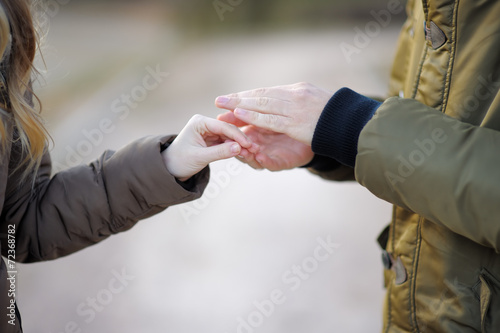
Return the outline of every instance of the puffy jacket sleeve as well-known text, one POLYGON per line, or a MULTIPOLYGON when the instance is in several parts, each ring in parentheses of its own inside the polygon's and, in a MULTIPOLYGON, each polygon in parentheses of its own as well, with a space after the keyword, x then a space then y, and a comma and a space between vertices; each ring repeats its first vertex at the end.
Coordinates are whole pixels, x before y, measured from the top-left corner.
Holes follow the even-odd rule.
POLYGON ((418 213, 424 217, 474 241, 500 252, 500 132, 492 129, 470 125, 447 116, 414 100, 395 98, 387 99, 378 109, 374 116, 362 130, 359 138, 355 169, 356 179, 378 197, 402 207, 418 213))
MULTIPOLYGON (((192 178, 189 187, 179 183, 165 168, 160 152, 162 145, 168 143, 173 137, 149 137, 135 141, 117 152, 107 151, 98 159, 88 165, 79 166, 57 173, 51 179, 51 164, 49 155, 45 154, 34 183, 27 182, 20 186, 10 179, 7 188, 6 199, 2 215, 2 233, 6 232, 7 225, 16 225, 16 262, 32 262, 57 258, 72 253, 102 240, 113 234, 129 229, 139 220, 152 216, 170 206, 198 198, 202 193, 208 181, 209 175, 208 167, 192 178)), ((7 242, 2 242, 2 254, 7 252, 7 242)))

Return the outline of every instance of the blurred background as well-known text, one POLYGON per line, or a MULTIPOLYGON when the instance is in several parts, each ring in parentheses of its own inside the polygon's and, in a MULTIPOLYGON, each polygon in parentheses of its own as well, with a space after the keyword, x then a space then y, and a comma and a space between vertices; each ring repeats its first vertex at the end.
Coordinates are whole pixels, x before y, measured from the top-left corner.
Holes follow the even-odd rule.
MULTIPOLYGON (((254 170, 234 160, 212 163, 212 180, 203 198, 195 202, 173 207, 161 214, 138 224, 135 228, 68 257, 51 262, 23 265, 19 267, 18 296, 25 332, 63 333, 70 332, 122 332, 229 333, 376 332, 381 330, 383 297, 382 266, 376 238, 390 218, 392 206, 379 200, 358 184, 326 182, 302 169, 274 173, 254 170), (327 256, 319 260, 316 249, 328 242, 333 243, 327 256)), ((248 89, 306 81, 333 91, 345 86, 371 96, 384 96, 399 29, 405 18, 404 3, 396 0, 274 0, 174 0, 108 1, 47 0, 39 21, 46 33, 43 45, 45 68, 37 89, 44 106, 43 114, 54 141, 52 152, 56 171, 95 159, 106 149, 116 149, 141 136, 178 133, 194 113, 215 117, 221 112, 213 104, 216 96, 248 89)))

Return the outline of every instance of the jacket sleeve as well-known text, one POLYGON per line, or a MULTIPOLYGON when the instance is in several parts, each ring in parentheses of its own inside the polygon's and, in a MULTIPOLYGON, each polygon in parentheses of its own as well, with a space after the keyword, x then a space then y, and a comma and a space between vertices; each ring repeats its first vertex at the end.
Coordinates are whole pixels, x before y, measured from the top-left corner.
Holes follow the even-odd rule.
MULTIPOLYGON (((16 229, 16 262, 32 262, 53 259, 72 253, 102 240, 113 234, 130 229, 139 220, 152 216, 170 206, 199 198, 208 182, 209 174, 208 167, 194 177, 190 183, 191 187, 178 183, 165 167, 160 152, 162 145, 168 143, 172 137, 148 137, 136 141, 116 152, 106 151, 100 158, 86 166, 82 165, 58 173, 51 178, 51 163, 48 153, 44 156, 34 183, 26 182, 20 187, 15 184, 8 184, 5 204, 2 213, 2 234, 7 226, 14 224, 16 229)), ((2 242, 2 254, 7 252, 7 242, 2 242)))
POLYGON ((354 173, 354 169, 350 167, 343 165, 334 159, 326 156, 315 154, 315 155, 312 161, 306 165, 302 166, 302 168, 306 168, 310 172, 326 180, 339 181, 351 181, 355 180, 354 173))
POLYGON ((343 165, 339 165, 334 168, 329 170, 319 170, 313 167, 308 167, 308 171, 326 180, 337 181, 355 181, 354 173, 354 169, 348 166, 343 165))
POLYGON ((394 97, 389 99, 380 106, 374 116, 362 130, 359 139, 355 170, 356 179, 378 197, 419 214, 426 218, 476 242, 500 252, 500 152, 500 132, 488 128, 471 125, 447 116, 417 101, 394 97))

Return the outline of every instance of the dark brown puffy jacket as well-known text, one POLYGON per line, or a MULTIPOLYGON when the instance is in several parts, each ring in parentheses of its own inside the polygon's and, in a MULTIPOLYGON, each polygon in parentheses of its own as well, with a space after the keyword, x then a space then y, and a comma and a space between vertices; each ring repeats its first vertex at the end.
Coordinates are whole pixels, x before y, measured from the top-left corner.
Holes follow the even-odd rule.
POLYGON ((45 154, 38 172, 30 179, 21 183, 20 172, 11 172, 20 161, 20 155, 12 144, 1 154, 0 167, 0 240, 2 255, 6 258, 0 261, 0 333, 22 332, 19 314, 17 308, 13 303, 16 289, 10 282, 15 280, 16 262, 28 263, 54 259, 67 255, 103 240, 111 235, 130 229, 138 221, 163 211, 169 206, 189 201, 200 197, 207 184, 209 176, 208 167, 192 178, 188 185, 178 183, 165 167, 160 152, 173 139, 172 135, 164 137, 148 137, 133 142, 116 152, 105 151, 100 158, 88 165, 82 165, 63 171, 51 176, 51 162, 49 154, 45 154))

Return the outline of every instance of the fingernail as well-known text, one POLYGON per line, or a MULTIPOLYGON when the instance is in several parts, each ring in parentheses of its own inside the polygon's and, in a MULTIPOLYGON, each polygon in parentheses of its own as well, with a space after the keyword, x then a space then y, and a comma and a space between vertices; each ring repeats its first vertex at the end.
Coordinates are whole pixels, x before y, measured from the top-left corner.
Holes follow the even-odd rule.
POLYGON ((216 102, 219 104, 226 104, 230 99, 228 97, 224 96, 219 96, 218 98, 217 96, 216 102))
POLYGON ((231 147, 231 152, 234 154, 238 154, 240 151, 240 146, 237 144, 233 144, 231 147))
POLYGON ((242 109, 237 108, 237 109, 234 110, 234 113, 239 115, 241 116, 245 116, 247 113, 247 111, 242 109))

